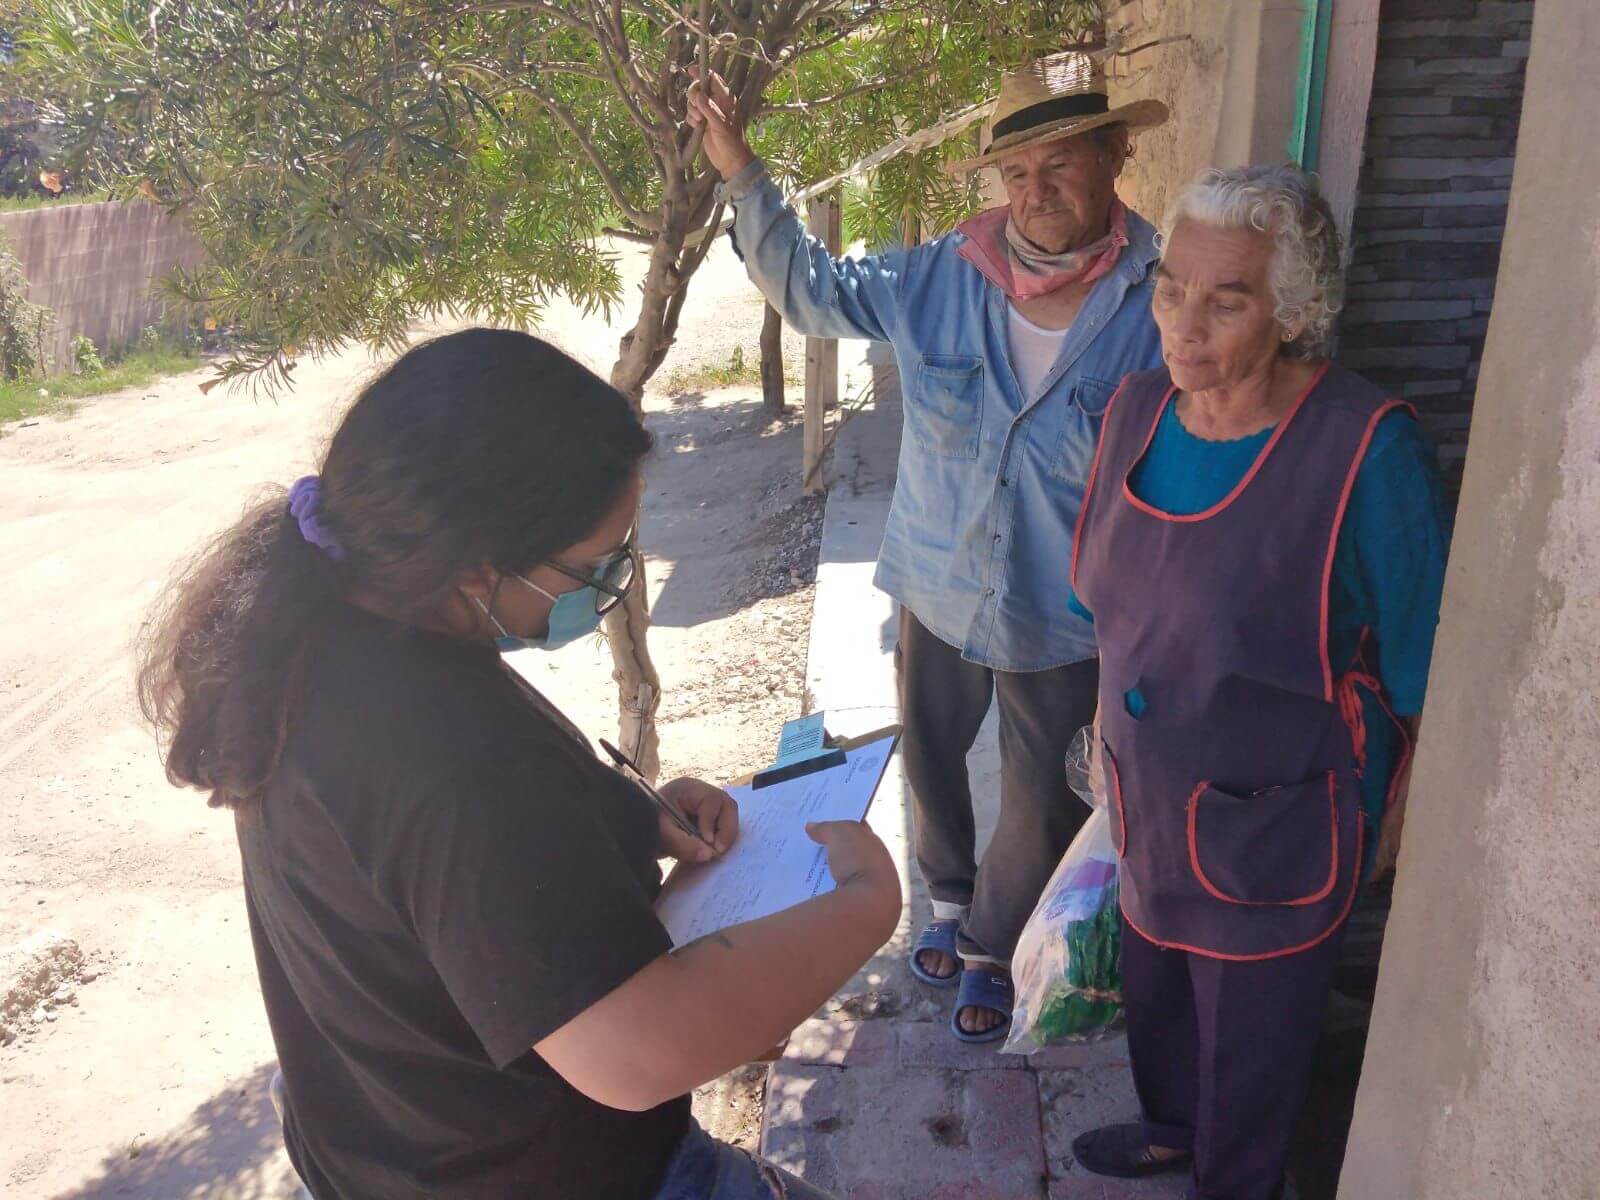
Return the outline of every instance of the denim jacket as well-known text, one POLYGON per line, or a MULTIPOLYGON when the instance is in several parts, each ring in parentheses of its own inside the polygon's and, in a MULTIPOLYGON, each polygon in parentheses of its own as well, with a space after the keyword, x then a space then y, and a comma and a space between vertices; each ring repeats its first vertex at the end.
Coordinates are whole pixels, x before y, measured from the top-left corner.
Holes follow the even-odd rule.
POLYGON ((1155 230, 1135 213, 1128 216, 1129 244, 1112 271, 1095 283, 1037 394, 1024 397, 1010 366, 1006 296, 956 253, 964 236, 954 232, 926 244, 857 259, 834 259, 805 226, 758 161, 723 188, 734 207, 733 242, 755 285, 795 329, 810 336, 891 342, 903 384, 905 421, 895 490, 874 581, 968 660, 1002 671, 1037 671, 1084 660, 1097 653, 1093 627, 1067 607, 1072 542, 1105 407, 1123 375, 1161 364, 1159 337, 1150 314, 1155 230))

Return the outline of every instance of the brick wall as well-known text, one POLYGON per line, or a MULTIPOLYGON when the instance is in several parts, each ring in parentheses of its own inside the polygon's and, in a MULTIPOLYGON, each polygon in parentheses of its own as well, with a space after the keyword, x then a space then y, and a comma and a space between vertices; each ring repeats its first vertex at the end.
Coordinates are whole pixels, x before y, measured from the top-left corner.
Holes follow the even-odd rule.
POLYGON ((1339 360, 1417 405, 1424 428, 1435 438, 1452 492, 1458 489, 1477 376, 1493 294, 1512 174, 1534 0, 1383 0, 1360 195, 1354 221, 1348 303, 1341 327, 1339 360))
POLYGON ((201 246, 187 226, 150 202, 134 201, 55 206, 0 215, 0 227, 29 284, 29 299, 54 309, 57 320, 52 366, 58 373, 70 366, 70 342, 79 333, 90 337, 102 351, 135 341, 144 327, 168 322, 167 308, 153 290, 156 282, 179 266, 195 266, 204 255, 201 246))

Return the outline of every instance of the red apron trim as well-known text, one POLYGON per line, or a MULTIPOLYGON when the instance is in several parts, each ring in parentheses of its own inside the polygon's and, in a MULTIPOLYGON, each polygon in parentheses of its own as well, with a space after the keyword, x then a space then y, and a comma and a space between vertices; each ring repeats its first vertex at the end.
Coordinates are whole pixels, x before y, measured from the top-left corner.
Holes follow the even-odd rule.
POLYGON ((1115 848, 1119 859, 1125 858, 1128 835, 1119 768, 1114 757, 1102 741, 1101 745, 1109 771, 1114 802, 1117 810, 1120 837, 1115 848))
POLYGON ((1397 730, 1401 741, 1401 754, 1388 783, 1385 802, 1385 811, 1392 807, 1396 790, 1414 751, 1411 729, 1392 709, 1381 684, 1368 660, 1366 650, 1370 637, 1370 629, 1363 629, 1354 663, 1338 680, 1338 698, 1341 714, 1351 734, 1358 770, 1364 773, 1367 762, 1364 706, 1358 689, 1363 688, 1370 692, 1381 710, 1397 730))
POLYGON ((1142 512, 1161 520, 1178 523, 1194 523, 1206 520, 1225 510, 1242 494, 1262 468, 1312 393, 1331 368, 1331 360, 1320 367, 1304 391, 1278 425, 1250 468, 1230 492, 1216 504, 1199 513, 1183 515, 1167 513, 1143 501, 1134 494, 1129 479, 1147 453, 1163 416, 1178 390, 1174 383, 1158 408, 1144 446, 1129 468, 1122 482, 1123 494, 1127 501, 1142 512))
POLYGON ((1117 400, 1126 385, 1126 376, 1116 389, 1103 412, 1100 433, 1085 488, 1084 496, 1074 533, 1069 568, 1069 583, 1073 590, 1077 591, 1077 570, 1079 546, 1093 494, 1109 423, 1117 400))
POLYGON ((1329 645, 1330 586, 1338 540, 1349 501, 1359 470, 1379 422, 1391 411, 1403 407, 1415 414, 1415 408, 1403 401, 1393 400, 1379 407, 1370 418, 1365 432, 1351 461, 1336 510, 1324 563, 1320 623, 1321 655, 1324 675, 1325 699, 1331 703, 1335 701, 1334 679, 1331 668, 1329 645))
POLYGON ((1366 746, 1366 727, 1363 704, 1358 689, 1365 688, 1381 700, 1381 684, 1374 676, 1363 671, 1352 670, 1341 676, 1338 681, 1337 698, 1341 715, 1350 733, 1358 773, 1364 775, 1367 763, 1366 746))
MULTIPOLYGON (((1326 929, 1315 937, 1298 945, 1281 950, 1251 955, 1237 955, 1209 950, 1183 943, 1167 941, 1155 937, 1145 931, 1128 915, 1125 902, 1119 901, 1124 921, 1142 938, 1164 949, 1179 950, 1222 961, 1241 962, 1261 961, 1304 952, 1320 944, 1336 932, 1350 914, 1359 886, 1359 872, 1355 872, 1344 905, 1336 918, 1326 929)), ((1361 861, 1363 856, 1365 821, 1357 821, 1356 861, 1361 861)))
POLYGON ((1329 876, 1321 889, 1315 893, 1295 900, 1275 902, 1245 901, 1229 895, 1216 886, 1205 873, 1199 859, 1197 830, 1198 820, 1198 799, 1211 784, 1208 780, 1200 782, 1190 794, 1187 804, 1187 838, 1191 869, 1196 878, 1211 896, 1227 903, 1251 907, 1300 907, 1320 902, 1330 895, 1337 882, 1339 866, 1339 825, 1335 793, 1335 774, 1331 770, 1327 774, 1329 811, 1332 831, 1332 850, 1329 876))

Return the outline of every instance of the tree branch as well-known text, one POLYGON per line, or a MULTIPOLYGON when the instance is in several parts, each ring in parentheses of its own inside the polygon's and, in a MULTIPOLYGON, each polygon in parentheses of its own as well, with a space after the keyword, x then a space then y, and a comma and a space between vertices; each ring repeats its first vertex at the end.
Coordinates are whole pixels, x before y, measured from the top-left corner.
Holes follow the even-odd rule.
POLYGON ((609 84, 613 81, 604 71, 587 63, 575 62, 561 62, 538 60, 523 64, 531 71, 536 73, 563 74, 582 77, 609 84))
POLYGON ((622 240, 647 245, 653 245, 656 240, 656 235, 614 226, 604 226, 601 230, 602 234, 622 240))
POLYGON ((552 18, 568 28, 592 37, 599 36, 597 28, 568 10, 544 0, 480 0, 480 2, 462 6, 456 10, 457 15, 467 15, 527 11, 552 18))
POLYGON ((757 114, 788 113, 802 114, 809 111, 883 89, 892 86, 901 80, 895 79, 881 79, 853 87, 832 95, 813 100, 790 103, 776 104, 764 103, 757 110, 757 114))
POLYGON ((601 179, 611 197, 627 220, 643 229, 659 232, 662 227, 659 217, 641 211, 628 199, 620 181, 591 139, 579 125, 573 113, 559 102, 530 85, 529 92, 577 142, 601 179))
POLYGON ((596 41, 612 83, 617 93, 629 110, 635 121, 650 137, 659 136, 663 130, 662 122, 665 118, 661 114, 658 106, 651 106, 657 108, 658 119, 652 119, 639 104, 634 88, 624 77, 618 59, 618 49, 622 55, 631 57, 625 38, 624 31, 622 46, 614 47, 611 36, 597 36, 596 41))

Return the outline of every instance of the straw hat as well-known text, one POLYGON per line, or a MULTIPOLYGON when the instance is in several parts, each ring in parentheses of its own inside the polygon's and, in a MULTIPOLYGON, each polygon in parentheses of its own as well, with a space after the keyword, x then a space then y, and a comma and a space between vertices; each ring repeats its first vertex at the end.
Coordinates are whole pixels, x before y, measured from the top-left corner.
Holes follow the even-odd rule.
POLYGON ((1112 108, 1108 97, 1104 73, 1094 56, 1078 51, 1068 51, 1032 61, 1020 69, 1003 75, 996 104, 985 130, 989 143, 983 155, 949 164, 946 169, 952 173, 962 173, 994 164, 1003 154, 1024 147, 1073 136, 1101 126, 1122 122, 1131 129, 1154 127, 1166 122, 1169 109, 1159 100, 1137 100, 1112 108))

